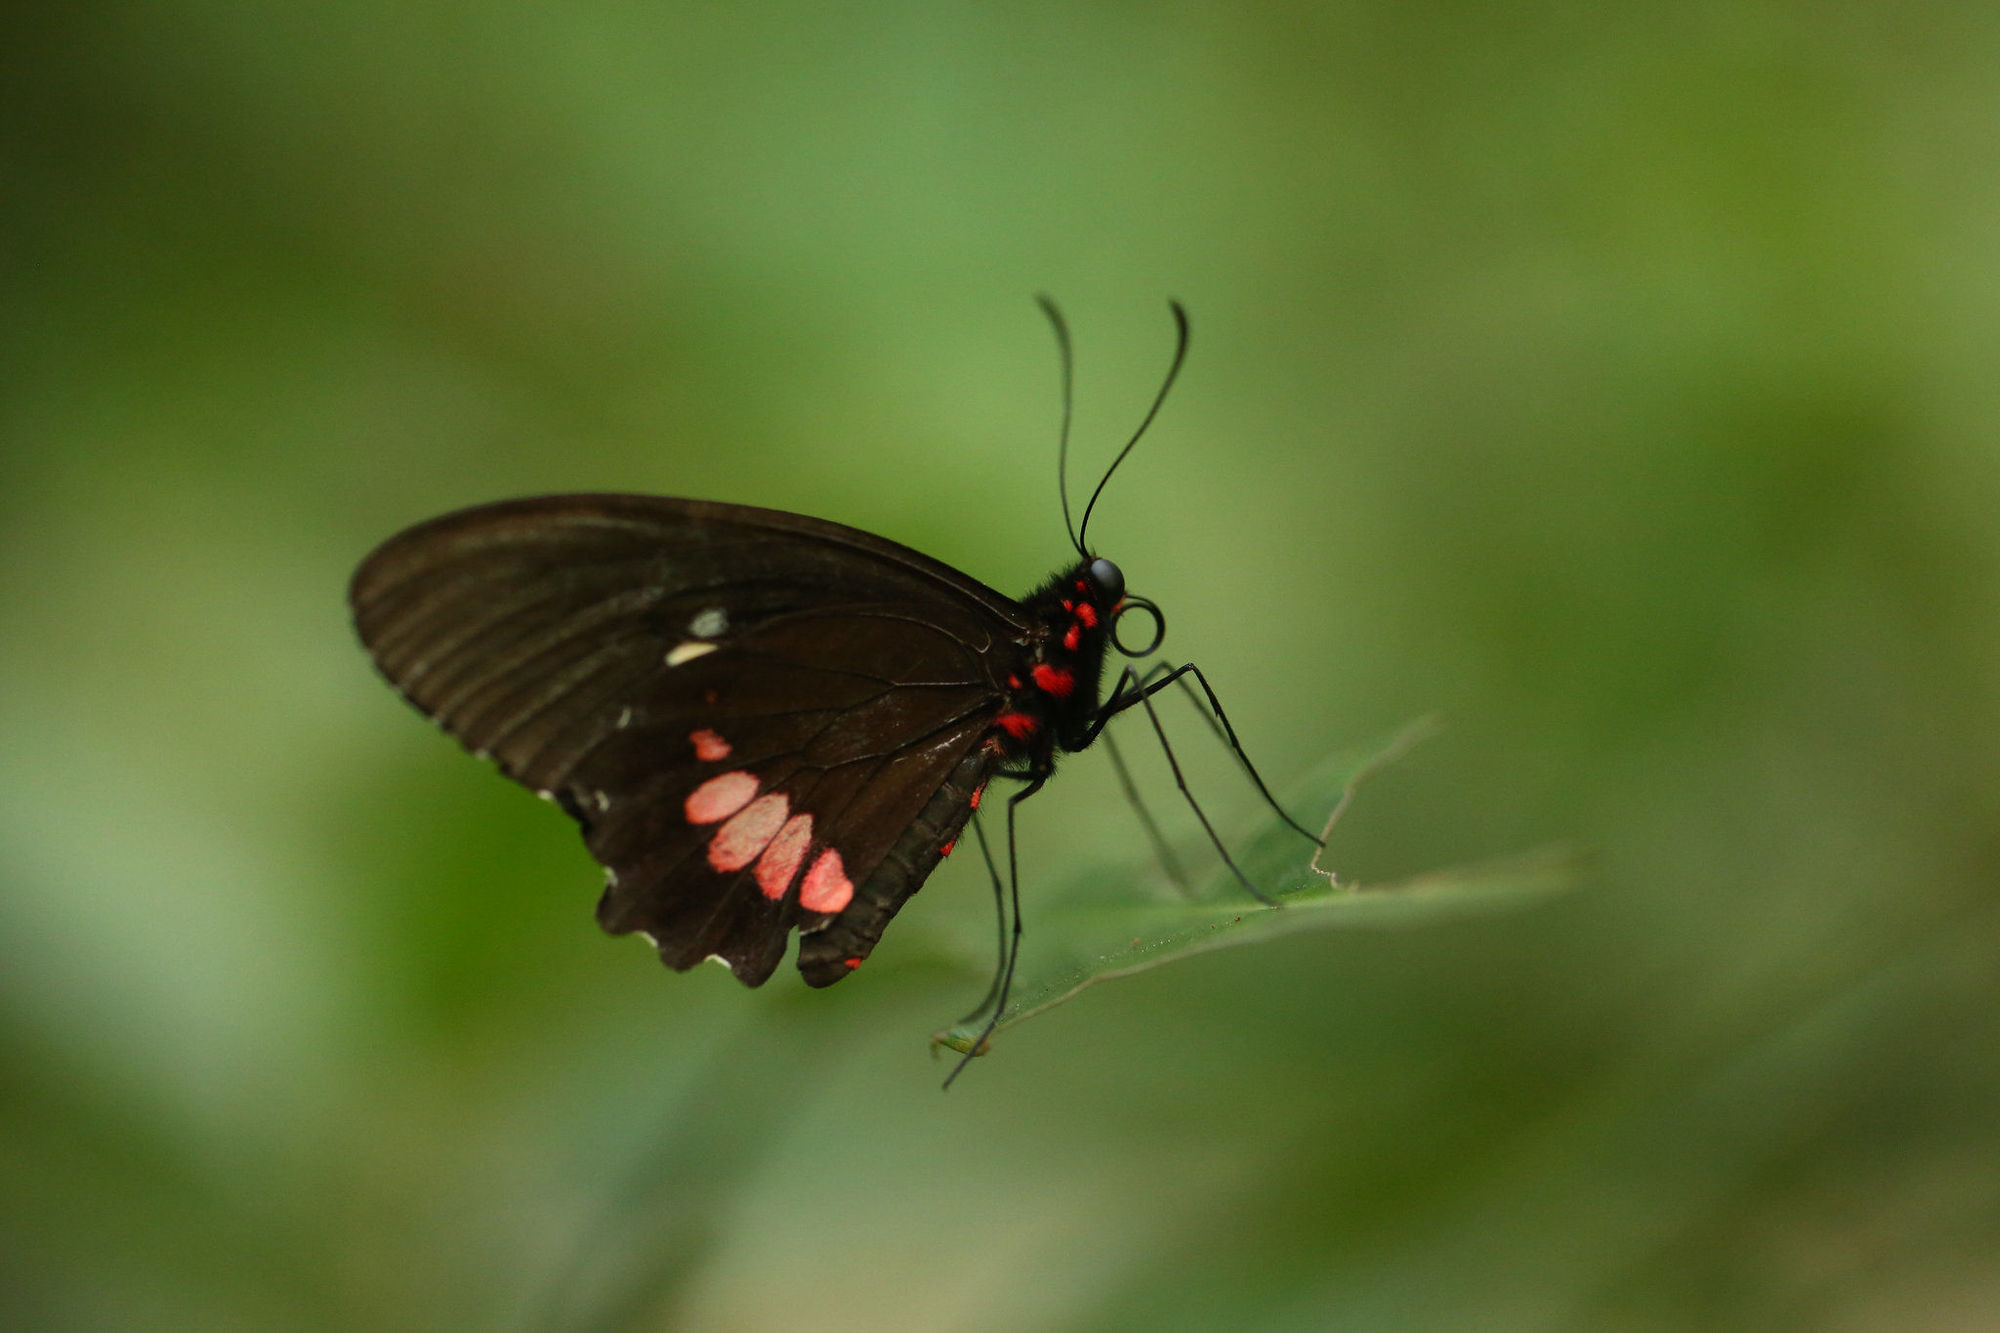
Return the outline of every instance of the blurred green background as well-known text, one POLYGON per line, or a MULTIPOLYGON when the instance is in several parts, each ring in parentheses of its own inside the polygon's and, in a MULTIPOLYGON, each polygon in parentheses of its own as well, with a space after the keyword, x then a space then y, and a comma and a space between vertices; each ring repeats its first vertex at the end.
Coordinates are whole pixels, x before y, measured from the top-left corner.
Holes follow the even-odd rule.
MULTIPOLYGON (((2000 1314, 2000 81, 2000 10, 1973 4, 998 6, 133 3, 17 7, 0 38, 0 772, 0 1323, 39 1328, 1995 1327, 2000 1314), (1009 1036, 946 1096, 924 1042, 984 987, 991 905, 974 861, 957 857, 903 915, 868 971, 828 993, 668 972, 590 919, 600 880, 567 821, 464 757, 377 682, 345 623, 344 579, 375 541, 433 512, 510 494, 605 487, 800 509, 890 535, 1018 592, 1060 560, 1054 348, 1030 295, 1061 298, 1078 336, 1077 484, 1093 481, 1158 385, 1177 295, 1195 320, 1191 364, 1157 428, 1106 494, 1092 536, 1171 617, 1170 652, 1202 662, 1274 782, 1433 709, 1451 731, 1364 792, 1333 859, 1368 879, 1569 838, 1596 856, 1588 887, 1536 910, 1420 931, 1322 935, 1213 955, 1102 988, 1009 1036)), ((1076 758, 1024 822, 1031 952, 1035 894, 1145 850, 1096 752, 1076 758)), ((1255 809, 1181 713, 1214 814, 1241 830, 1255 809)))

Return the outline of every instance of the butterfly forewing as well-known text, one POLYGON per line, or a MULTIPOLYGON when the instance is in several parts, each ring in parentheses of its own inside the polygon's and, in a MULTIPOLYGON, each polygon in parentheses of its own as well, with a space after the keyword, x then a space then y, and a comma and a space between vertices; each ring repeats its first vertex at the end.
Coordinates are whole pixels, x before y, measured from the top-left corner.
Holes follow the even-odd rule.
POLYGON ((357 626, 383 672, 411 702, 518 781, 551 797, 581 822, 590 851, 611 872, 599 915, 607 930, 647 932, 675 968, 718 955, 747 984, 761 984, 781 960, 791 928, 826 928, 857 959, 935 861, 922 844, 955 835, 967 783, 985 766, 979 741, 993 721, 1028 628, 1016 604, 948 567, 880 538, 796 515, 702 502, 627 496, 569 496, 510 502, 449 515, 393 537, 361 566, 350 590, 357 626))

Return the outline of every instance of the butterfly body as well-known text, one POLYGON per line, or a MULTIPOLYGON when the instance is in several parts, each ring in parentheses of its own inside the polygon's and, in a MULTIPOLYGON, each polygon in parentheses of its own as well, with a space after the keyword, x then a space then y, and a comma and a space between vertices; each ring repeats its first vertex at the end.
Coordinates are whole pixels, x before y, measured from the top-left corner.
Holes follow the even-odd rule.
POLYGON ((1018 603, 909 548, 839 525, 790 513, 710 502, 620 495, 573 495, 509 501, 444 516, 393 537, 361 564, 349 592, 357 626, 377 665, 404 696, 472 750, 573 815, 608 878, 597 917, 608 932, 647 934, 668 966, 683 970, 713 956, 753 987, 776 971, 794 929, 802 936, 797 966, 812 986, 831 985, 865 961, 892 917, 948 854, 993 775, 1046 779, 1059 752, 1086 747, 1101 727, 1103 662, 1124 582, 1111 562, 1084 558, 1018 603))

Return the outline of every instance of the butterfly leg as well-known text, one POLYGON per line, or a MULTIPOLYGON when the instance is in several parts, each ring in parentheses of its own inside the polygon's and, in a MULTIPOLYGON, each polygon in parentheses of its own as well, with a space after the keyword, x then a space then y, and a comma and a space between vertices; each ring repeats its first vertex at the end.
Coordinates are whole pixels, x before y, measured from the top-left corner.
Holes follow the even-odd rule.
POLYGON ((993 857, 979 816, 975 813, 970 819, 993 887, 997 927, 996 962, 993 978, 985 995, 975 1007, 958 1021, 959 1026, 968 1024, 983 1015, 999 994, 1007 956, 1008 921, 1005 899, 1005 888, 993 857))
MULTIPOLYGON (((1185 893, 1191 892, 1191 884, 1138 790, 1111 733, 1107 730, 1102 735, 1115 775, 1128 802, 1139 819, 1153 847, 1156 857, 1171 881, 1185 893)), ((1110 694, 1114 700, 1129 686, 1144 684, 1132 667, 1126 666, 1110 694)))
POLYGON ((1217 695, 1198 666, 1192 663, 1170 668, 1164 660, 1155 664, 1151 671, 1164 671, 1196 704, 1198 709, 1225 740, 1266 803, 1287 825, 1317 846, 1322 844, 1322 839, 1302 826, 1278 803, 1257 771, 1229 722, 1217 695), (1186 679, 1189 675, 1199 682, 1208 707, 1202 708, 1203 698, 1197 695, 1186 679))
POLYGON ((1009 796, 1007 815, 1008 852, 1008 885, 1012 919, 1011 934, 1004 951, 1005 957, 991 1014, 984 1028, 944 1081, 946 1090, 975 1056, 984 1053, 987 1043, 1005 1012, 1021 944, 1022 922, 1020 907, 1016 826, 1016 812, 1019 804, 1038 792, 1046 781, 1053 767, 1044 765, 1033 771, 1025 787, 1009 796))
POLYGON ((1170 683, 1177 684, 1195 704, 1202 717, 1231 750, 1266 804, 1284 823, 1317 846, 1322 844, 1321 838, 1303 827, 1276 801, 1239 740, 1213 688, 1196 664, 1187 663, 1176 666, 1160 659, 1136 678, 1130 691, 1126 691, 1126 678, 1133 675, 1129 666, 1118 687, 1106 701, 1089 733, 1092 738, 1113 717, 1164 689, 1170 683), (1201 684, 1202 694, 1198 696, 1185 678, 1191 675, 1201 684))
POLYGON ((1275 906, 1275 900, 1257 888, 1237 864, 1190 789, 1150 696, 1172 681, 1172 673, 1149 686, 1136 688, 1120 702, 1117 694, 1108 702, 1095 725, 1099 729, 1114 715, 1113 704, 1118 705, 1118 712, 1135 703, 1143 706, 1170 766, 1175 782, 1224 863, 1246 891, 1261 902, 1275 906))

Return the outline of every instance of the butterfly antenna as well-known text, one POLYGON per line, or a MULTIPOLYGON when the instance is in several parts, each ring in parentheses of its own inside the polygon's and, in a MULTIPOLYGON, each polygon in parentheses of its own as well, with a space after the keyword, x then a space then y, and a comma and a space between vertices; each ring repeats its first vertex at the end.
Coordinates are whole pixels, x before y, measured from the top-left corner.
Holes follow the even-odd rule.
POLYGON ((1061 394, 1062 408, 1058 458, 1059 491, 1066 530, 1079 555, 1087 556, 1072 520, 1066 482, 1066 461, 1072 414, 1073 356, 1069 333, 1064 318, 1052 299, 1043 293, 1036 297, 1037 303, 1051 324, 1058 344, 1061 367, 1061 394))
POLYGON ((1088 523, 1095 504, 1111 477, 1149 427, 1173 385, 1183 364, 1189 343, 1189 323, 1184 309, 1178 301, 1170 300, 1169 304, 1177 326, 1177 342, 1172 363, 1161 387, 1141 424, 1107 470, 1087 503, 1077 541, 1080 553, 1088 555, 1086 544, 1088 523))

